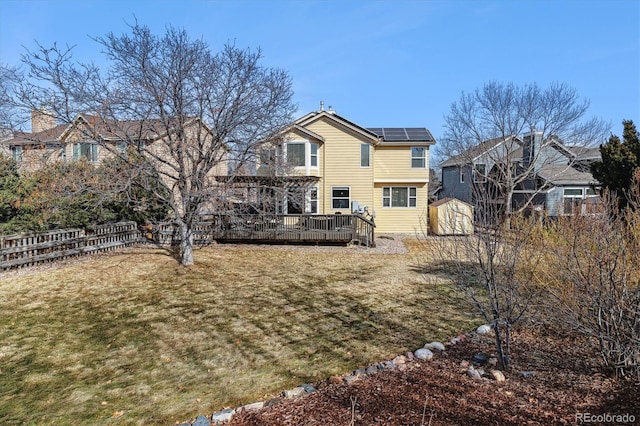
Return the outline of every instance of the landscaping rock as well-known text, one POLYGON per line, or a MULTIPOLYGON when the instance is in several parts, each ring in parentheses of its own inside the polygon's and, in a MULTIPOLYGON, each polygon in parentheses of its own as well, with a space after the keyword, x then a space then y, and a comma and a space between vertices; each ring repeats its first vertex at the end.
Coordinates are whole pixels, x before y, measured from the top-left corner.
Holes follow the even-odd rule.
POLYGON ((407 360, 406 356, 400 355, 396 357, 391 361, 396 365, 398 366, 402 365, 405 365, 407 360))
POLYGON ((349 375, 349 376, 344 377, 343 381, 347 384, 351 384, 352 383, 358 379, 358 376, 349 375))
POLYGON ((414 354, 415 357, 422 360, 431 360, 433 357, 433 353, 432 351, 428 349, 423 348, 415 351, 414 354))
POLYGON ((491 370, 490 372, 493 377, 496 381, 497 382, 503 382, 506 380, 504 375, 501 371, 497 370, 491 370))
POLYGON ((525 378, 527 378, 531 377, 535 375, 535 372, 533 371, 523 371, 522 373, 521 371, 521 376, 525 378))
POLYGON ((407 352, 405 355, 408 361, 410 361, 414 359, 414 354, 411 352, 407 352))
POLYGON ((489 365, 494 367, 497 366, 498 362, 498 359, 495 357, 490 357, 487 362, 489 365))
POLYGON ((274 405, 280 403, 282 400, 282 398, 278 397, 274 398, 273 398, 265 402, 264 406, 266 407, 274 405))
POLYGON ((305 388, 301 386, 299 386, 292 389, 283 391, 283 395, 284 397, 289 399, 298 397, 304 394, 305 392, 305 388))
POLYGON ((361 368, 356 370, 355 369, 354 374, 356 376, 358 376, 367 374, 365 369, 361 368))
POLYGON ((235 413, 235 409, 226 409, 219 412, 213 414, 211 420, 213 422, 222 422, 231 420, 231 419, 235 413))
POLYGON ((302 384, 301 387, 304 388, 305 392, 308 393, 312 393, 316 391, 316 389, 313 385, 309 384, 302 384))
POLYGON ((398 366, 391 361, 384 361, 381 366, 381 369, 384 370, 389 370, 396 369, 398 366))
POLYGON ((427 349, 431 350, 435 350, 444 351, 445 349, 445 347, 443 343, 434 341, 434 342, 429 343, 425 344, 424 348, 427 349))
POLYGON ((487 354, 483 353, 478 353, 474 355, 472 359, 472 363, 475 365, 485 365, 490 357, 487 354))
POLYGON ((464 360, 460 362, 460 367, 467 368, 471 365, 470 364, 468 361, 464 360))
POLYGON ((491 331, 491 327, 488 325, 481 325, 476 329, 476 333, 480 335, 483 335, 488 333, 491 331))
POLYGON ((468 376, 475 380, 481 380, 482 378, 480 373, 472 366, 470 366, 467 371, 468 376))
POLYGON ((263 408, 264 408, 265 404, 264 402, 256 402, 254 403, 245 405, 240 407, 236 410, 238 413, 243 412, 248 412, 257 411, 263 408))
POLYGON ((378 372, 379 371, 377 366, 373 365, 371 366, 370 366, 365 370, 366 374, 373 374, 378 372))
POLYGON ((196 419, 192 426, 209 426, 212 424, 211 423, 208 418, 202 415, 199 415, 196 419))

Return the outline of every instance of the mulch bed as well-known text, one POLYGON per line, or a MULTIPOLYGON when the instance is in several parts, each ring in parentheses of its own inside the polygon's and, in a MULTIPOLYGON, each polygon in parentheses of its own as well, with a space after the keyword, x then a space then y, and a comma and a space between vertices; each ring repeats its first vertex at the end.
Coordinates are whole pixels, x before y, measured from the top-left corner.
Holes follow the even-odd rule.
POLYGON ((584 339, 541 328, 516 332, 513 338, 512 356, 513 370, 505 374, 507 380, 501 383, 485 378, 478 382, 468 376, 463 361, 470 361, 477 352, 493 353, 493 340, 486 336, 478 336, 448 347, 445 352, 439 353, 430 361, 411 361, 404 371, 390 370, 362 377, 348 385, 335 377, 318 385, 318 391, 296 399, 280 400, 259 411, 237 414, 228 425, 471 425, 539 425, 580 423, 576 416, 581 413, 623 415, 634 415, 636 424, 640 422, 640 384, 632 381, 613 378, 603 374, 597 359, 584 339), (533 376, 523 377, 522 371, 534 371, 533 376))

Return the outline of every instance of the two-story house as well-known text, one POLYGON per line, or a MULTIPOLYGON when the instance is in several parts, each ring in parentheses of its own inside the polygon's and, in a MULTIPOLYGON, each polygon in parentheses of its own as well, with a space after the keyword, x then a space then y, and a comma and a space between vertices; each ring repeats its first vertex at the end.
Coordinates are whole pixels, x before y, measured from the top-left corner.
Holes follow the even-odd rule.
MULTIPOLYGON (((167 140, 172 124, 159 119, 133 120, 106 120, 90 114, 78 114, 70 123, 58 124, 54 116, 44 111, 33 110, 32 115, 32 132, 18 132, 9 137, 0 140, 0 151, 16 160, 21 172, 37 170, 52 162, 84 159, 90 163, 97 164, 131 148, 145 151, 150 158, 157 157, 171 166, 170 153, 164 152, 170 144, 167 140)), ((187 139, 199 144, 206 147, 214 140, 212 130, 198 118, 189 118, 180 126, 187 135, 187 139)), ((216 168, 215 174, 226 173, 226 158, 219 158, 220 167, 216 168)), ((221 152, 227 148, 221 144, 221 152)))
MULTIPOLYGON (((454 197, 480 208, 479 204, 487 200, 477 200, 476 194, 481 193, 501 176, 515 180, 511 193, 512 211, 524 206, 535 211, 543 211, 550 216, 591 213, 597 209, 598 198, 595 189, 598 184, 589 171, 589 164, 600 158, 597 148, 573 147, 567 146, 555 136, 543 138, 542 132, 532 131, 521 136, 511 136, 487 140, 460 153, 441 163, 442 185, 438 193, 438 198, 454 197)), ((506 197, 501 197, 490 201, 496 204, 505 203, 506 197)))
POLYGON ((427 217, 429 170, 429 148, 436 142, 427 128, 365 128, 342 117, 334 111, 321 109, 301 117, 284 130, 279 142, 262 148, 256 172, 258 176, 268 176, 282 174, 292 177, 308 178, 301 194, 291 190, 284 197, 299 200, 295 202, 283 199, 277 212, 288 213, 331 214, 367 213, 375 219, 377 232, 402 233, 412 233, 421 229, 427 217), (273 167, 274 158, 285 158, 285 167, 280 172, 273 167))

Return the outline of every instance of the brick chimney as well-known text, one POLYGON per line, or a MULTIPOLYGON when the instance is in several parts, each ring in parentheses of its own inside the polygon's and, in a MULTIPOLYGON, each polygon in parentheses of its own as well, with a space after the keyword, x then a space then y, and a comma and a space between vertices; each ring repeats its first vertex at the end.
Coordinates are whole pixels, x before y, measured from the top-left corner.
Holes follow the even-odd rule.
POLYGON ((35 133, 51 129, 55 127, 57 123, 54 115, 46 110, 41 109, 39 110, 32 110, 31 115, 32 129, 32 133, 35 133))

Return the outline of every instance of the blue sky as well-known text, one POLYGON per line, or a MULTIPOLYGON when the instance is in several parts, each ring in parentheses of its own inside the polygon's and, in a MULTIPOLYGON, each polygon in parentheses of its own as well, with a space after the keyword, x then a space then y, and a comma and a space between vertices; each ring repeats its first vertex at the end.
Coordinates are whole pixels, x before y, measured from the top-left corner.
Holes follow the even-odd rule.
POLYGON ((522 0, 518 1, 402 0, 365 1, 361 0, 220 0, 151 1, 89 0, 0 0, 0 62, 16 66, 25 47, 34 48, 35 40, 46 46, 54 43, 76 45, 76 59, 102 61, 99 46, 89 37, 125 32, 134 19, 161 35, 168 25, 186 29, 193 38, 204 38, 215 52, 229 41, 240 47, 261 48, 264 56, 263 64, 286 69, 292 77, 299 116, 318 109, 321 100, 346 118, 366 127, 428 127, 436 138, 443 135, 444 116, 463 91, 469 92, 492 80, 522 84, 535 82, 544 87, 553 82, 563 82, 575 88, 581 96, 591 101, 590 114, 611 122, 613 133, 621 134, 623 119, 632 119, 640 125, 640 0, 522 0))

